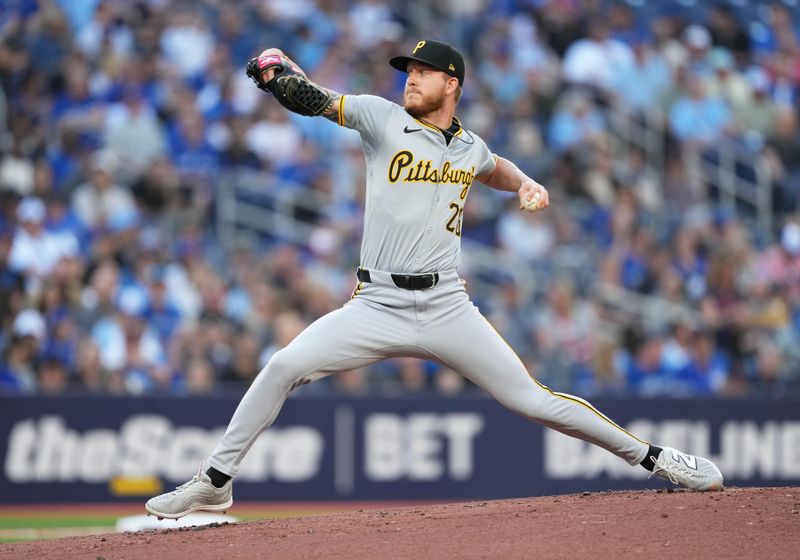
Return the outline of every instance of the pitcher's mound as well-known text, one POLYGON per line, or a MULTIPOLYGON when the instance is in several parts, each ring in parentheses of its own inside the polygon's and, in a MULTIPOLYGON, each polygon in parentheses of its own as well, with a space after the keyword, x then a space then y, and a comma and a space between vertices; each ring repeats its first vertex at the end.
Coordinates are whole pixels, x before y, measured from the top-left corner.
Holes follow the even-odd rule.
POLYGON ((796 557, 800 548, 800 487, 732 488, 711 494, 677 490, 610 492, 437 505, 386 510, 367 510, 329 515, 139 533, 118 534, 0 545, 0 558, 70 559, 103 559, 150 560, 165 558, 183 560, 250 560, 255 558, 314 559, 344 558, 348 560, 401 558, 405 560, 424 558, 570 559, 601 558, 637 559, 670 557, 711 559, 796 557))

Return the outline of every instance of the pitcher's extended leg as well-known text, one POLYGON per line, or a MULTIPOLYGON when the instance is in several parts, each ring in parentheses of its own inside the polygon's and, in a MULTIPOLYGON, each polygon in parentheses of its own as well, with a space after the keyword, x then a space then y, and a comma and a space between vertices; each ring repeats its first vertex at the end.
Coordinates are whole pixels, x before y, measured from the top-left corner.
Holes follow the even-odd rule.
POLYGON ((420 337, 420 346, 454 369, 482 387, 506 407, 541 424, 604 448, 634 465, 640 463, 646 456, 650 445, 623 429, 584 400, 574 396, 552 391, 531 377, 516 354, 491 325, 470 302, 466 301, 466 295, 453 294, 448 313, 427 325, 420 337))
POLYGON ((398 317, 372 307, 359 297, 314 322, 286 347, 276 353, 258 375, 238 406, 223 437, 207 462, 210 466, 230 476, 235 476, 243 458, 260 433, 273 423, 288 394, 293 388, 336 372, 359 368, 392 355, 397 348, 410 338, 410 328, 398 317))

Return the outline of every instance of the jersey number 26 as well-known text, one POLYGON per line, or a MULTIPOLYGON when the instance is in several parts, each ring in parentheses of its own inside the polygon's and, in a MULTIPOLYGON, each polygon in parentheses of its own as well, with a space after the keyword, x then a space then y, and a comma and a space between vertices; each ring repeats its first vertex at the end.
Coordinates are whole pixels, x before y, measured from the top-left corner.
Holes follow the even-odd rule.
POLYGON ((446 225, 446 230, 460 237, 461 235, 461 231, 463 215, 463 207, 454 202, 449 205, 449 207, 452 213, 446 225))

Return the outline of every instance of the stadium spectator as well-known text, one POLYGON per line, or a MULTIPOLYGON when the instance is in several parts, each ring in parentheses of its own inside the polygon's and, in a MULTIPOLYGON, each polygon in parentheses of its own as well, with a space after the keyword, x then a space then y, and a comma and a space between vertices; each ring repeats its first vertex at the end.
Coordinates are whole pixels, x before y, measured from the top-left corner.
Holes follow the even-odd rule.
POLYGON ((726 49, 733 53, 739 66, 743 65, 749 59, 751 44, 750 37, 742 24, 738 19, 733 7, 720 2, 715 2, 710 7, 708 15, 708 27, 713 45, 726 49))
POLYGON ((89 159, 89 176, 87 181, 76 188, 73 196, 72 205, 84 226, 90 230, 98 233, 111 229, 116 225, 126 223, 136 216, 137 210, 134 199, 128 190, 115 182, 115 175, 118 170, 118 159, 115 154, 109 151, 97 151, 89 159))
POLYGON ((769 95, 770 80, 765 70, 759 67, 753 67, 747 70, 746 76, 751 92, 746 110, 741 106, 731 105, 734 113, 734 119, 736 126, 745 137, 749 144, 756 151, 762 147, 766 139, 774 135, 778 116, 778 108, 769 95))
POLYGON ((798 202, 800 198, 800 127, 798 127, 798 111, 794 108, 780 107, 778 111, 775 133, 767 139, 767 145, 764 152, 764 157, 774 181, 776 208, 776 212, 790 214, 800 209, 798 202))
POLYGON ((632 63, 615 68, 610 81, 610 86, 615 95, 616 106, 622 110, 640 114, 657 107, 668 90, 672 76, 671 70, 665 57, 648 42, 645 35, 641 33, 632 38, 632 63))
POLYGON ((16 193, 21 196, 32 195, 34 190, 34 181, 35 169, 32 161, 24 154, 21 140, 16 140, 12 139, 10 148, 6 153, 0 162, 0 188, 6 191, 11 191, 16 193))
POLYGON ((333 377, 330 386, 333 391, 343 396, 355 397, 368 395, 370 388, 370 382, 368 378, 366 370, 362 369, 346 371, 338 373, 333 377))
POLYGON ((103 146, 115 154, 119 160, 122 173, 128 176, 137 176, 148 169, 151 163, 166 152, 166 143, 161 125, 152 107, 148 104, 143 91, 135 86, 128 86, 122 94, 122 101, 109 106, 106 112, 103 134, 103 146))
POLYGON ((153 326, 162 344, 166 345, 179 327, 182 321, 181 313, 174 304, 170 301, 166 284, 165 271, 160 265, 150 264, 146 272, 147 292, 147 304, 143 314, 146 321, 153 326))
POLYGON ((800 39, 800 22, 795 21, 794 15, 790 8, 778 2, 771 2, 768 7, 767 12, 768 16, 766 21, 755 21, 754 31, 751 35, 753 54, 757 61, 760 57, 774 53, 779 50, 782 36, 793 36, 800 39))
POLYGON ((753 394, 758 396, 776 398, 787 397, 788 389, 787 380, 789 372, 789 365, 785 362, 783 353, 773 342, 766 340, 757 348, 754 362, 751 367, 751 374, 754 378, 753 394))
POLYGON ((690 346, 690 361, 685 366, 674 371, 676 386, 674 396, 689 396, 693 395, 704 396, 709 396, 720 393, 724 390, 730 370, 730 365, 724 354, 716 346, 710 332, 704 331, 691 333, 690 346))
POLYGON ((14 236, 8 263, 10 268, 25 275, 28 282, 28 290, 38 290, 38 283, 51 272, 62 259, 76 254, 78 250, 77 240, 71 235, 57 235, 50 232, 46 229, 44 224, 46 208, 41 199, 28 197, 20 201, 16 213, 17 219, 20 225, 14 236))
POLYGON ((721 140, 731 125, 730 109, 720 97, 712 97, 707 93, 705 84, 701 76, 690 72, 685 78, 683 92, 672 107, 670 111, 669 120, 671 129, 678 139, 695 148, 703 148, 708 147, 721 140))
POLYGON ((7 228, 5 231, 0 230, 0 341, 5 340, 10 331, 14 317, 22 310, 25 299, 25 283, 23 274, 11 268, 9 264, 9 258, 13 243, 13 233, 7 228))
POLYGON ((79 345, 74 365, 75 369, 74 385, 76 390, 81 390, 93 393, 97 393, 108 392, 118 394, 124 392, 124 388, 115 387, 112 383, 112 377, 111 373, 104 369, 101 362, 99 349, 95 341, 90 338, 84 338, 79 345))
POLYGON ((775 244, 762 254, 757 269, 765 282, 777 286, 787 287, 792 298, 800 299, 800 224, 791 220, 785 224, 781 230, 779 242, 775 244))
POLYGON ((0 387, 4 392, 19 393, 34 393, 37 387, 37 367, 47 336, 45 321, 41 314, 35 310, 29 308, 21 311, 14 319, 11 331, 11 337, 7 347, 3 367, 0 371, 0 387))
POLYGON ((199 10, 179 5, 173 10, 164 12, 168 19, 166 26, 160 37, 160 45, 166 62, 184 78, 193 78, 198 76, 204 71, 214 49, 216 41, 209 27, 208 21, 199 10))
POLYGON ((38 367, 38 375, 37 384, 39 392, 45 394, 59 394, 65 392, 68 386, 68 373, 64 362, 57 358, 45 358, 38 367))
MULTIPOLYGON (((497 238, 500 245, 508 254, 534 263, 539 262, 548 257, 556 244, 556 235, 553 226, 548 219, 538 219, 540 216, 526 215, 521 213, 507 212, 502 215, 497 224, 497 238)), ((510 201, 509 205, 518 205, 517 201, 510 201)))
POLYGON ((681 60, 681 65, 686 67, 690 74, 703 78, 710 74, 712 69, 709 59, 709 54, 711 46, 711 36, 707 28, 701 25, 695 24, 691 24, 684 29, 682 36, 682 41, 686 50, 685 59, 681 60))
POLYGON ((645 397, 664 396, 671 396, 674 387, 671 377, 663 362, 663 340, 659 333, 640 333, 630 332, 627 340, 625 349, 621 350, 617 359, 618 367, 623 373, 628 390, 645 397))
POLYGON ((208 360, 200 358, 194 358, 187 365, 182 380, 183 391, 190 396, 206 395, 214 393, 216 382, 213 368, 211 364, 208 360))
POLYGON ((675 234, 672 267, 680 277, 681 283, 685 289, 685 296, 692 301, 699 301, 706 293, 706 283, 707 261, 702 253, 699 239, 695 230, 682 228, 675 234))
POLYGON ((601 19, 593 19, 588 22, 587 36, 572 43, 565 53, 563 63, 563 76, 568 83, 580 86, 588 86, 602 96, 607 96, 614 84, 615 76, 630 71, 635 62, 633 52, 626 43, 612 37, 607 23, 601 19))
POLYGON ((577 88, 564 95, 550 123, 548 138, 551 146, 554 150, 561 152, 578 148, 582 145, 600 137, 604 132, 606 127, 603 116, 595 105, 591 97, 585 92, 577 88))
POLYGON ((713 72, 709 74, 705 80, 705 88, 708 95, 713 98, 721 99, 730 107, 734 114, 734 119, 738 121, 744 114, 753 95, 752 83, 738 70, 734 56, 730 51, 719 47, 715 47, 709 51, 708 60, 713 72))
POLYGON ((100 360, 104 369, 119 373, 123 378, 127 391, 133 394, 138 394, 155 390, 160 386, 165 387, 171 381, 172 373, 166 367, 166 356, 156 333, 144 320, 144 313, 146 306, 145 295, 137 288, 128 288, 118 295, 118 313, 97 322, 92 329, 92 336, 100 350, 100 360))
POLYGON ((599 321, 593 304, 577 296, 574 286, 569 279, 562 278, 555 281, 547 295, 547 302, 537 314, 535 330, 536 347, 540 357, 543 374, 576 386, 581 386, 584 392, 592 392, 592 361, 596 353, 597 340, 599 321))
POLYGON ((235 382, 249 384, 261 369, 259 341, 253 335, 246 332, 235 333, 232 348, 232 356, 225 370, 221 373, 220 380, 224 382, 235 382))

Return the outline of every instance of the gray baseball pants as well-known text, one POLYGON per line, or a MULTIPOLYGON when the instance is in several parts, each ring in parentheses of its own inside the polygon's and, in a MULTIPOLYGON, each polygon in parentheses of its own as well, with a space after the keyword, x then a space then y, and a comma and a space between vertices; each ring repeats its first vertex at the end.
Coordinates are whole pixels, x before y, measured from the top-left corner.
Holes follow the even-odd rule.
POLYGON ((633 465, 640 463, 646 456, 648 445, 617 425, 587 402, 577 397, 552 391, 531 377, 516 354, 472 303, 455 269, 439 273, 439 281, 433 288, 419 290, 407 290, 396 287, 389 273, 370 270, 370 282, 360 282, 353 298, 340 308, 318 319, 287 346, 275 354, 260 372, 239 404, 223 437, 207 463, 224 474, 235 476, 243 458, 260 433, 274 422, 288 394, 294 387, 335 373, 359 368, 387 358, 414 357, 436 361, 457 371, 489 393, 507 408, 543 425, 602 447, 633 465))

